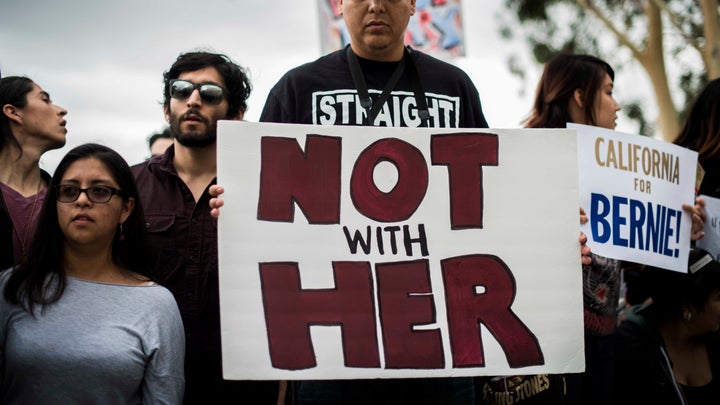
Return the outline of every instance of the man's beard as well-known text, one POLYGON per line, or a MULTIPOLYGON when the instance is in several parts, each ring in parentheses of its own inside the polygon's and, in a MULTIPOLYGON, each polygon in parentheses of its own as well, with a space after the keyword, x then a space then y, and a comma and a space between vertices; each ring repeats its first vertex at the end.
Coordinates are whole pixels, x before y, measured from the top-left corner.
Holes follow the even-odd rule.
POLYGON ((172 135, 181 145, 192 148, 193 147, 203 147, 211 145, 216 142, 217 133, 217 129, 216 125, 212 125, 205 117, 200 115, 198 111, 190 110, 180 117, 171 114, 170 130, 172 135), (182 132, 180 125, 184 119, 184 117, 191 113, 195 115, 201 117, 206 128, 205 132, 197 131, 192 131, 182 132))

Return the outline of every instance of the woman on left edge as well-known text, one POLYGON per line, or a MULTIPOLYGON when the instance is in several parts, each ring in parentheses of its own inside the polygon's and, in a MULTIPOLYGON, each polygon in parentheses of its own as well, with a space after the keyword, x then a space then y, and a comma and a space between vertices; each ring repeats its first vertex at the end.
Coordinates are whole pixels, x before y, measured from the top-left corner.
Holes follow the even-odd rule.
POLYGON ((72 149, 60 162, 50 183, 47 196, 38 216, 38 229, 43 233, 33 239, 26 259, 17 266, 0 273, 0 404, 181 404, 184 390, 184 331, 176 301, 168 290, 152 281, 152 273, 145 247, 145 224, 134 176, 124 159, 112 149, 96 144, 85 144, 72 149))
POLYGON ((65 117, 67 111, 53 103, 48 93, 27 77, 10 76, 0 79, 0 271, 19 263, 26 254, 34 233, 38 213, 46 195, 50 175, 39 168, 40 157, 47 151, 65 146, 67 131, 65 117))

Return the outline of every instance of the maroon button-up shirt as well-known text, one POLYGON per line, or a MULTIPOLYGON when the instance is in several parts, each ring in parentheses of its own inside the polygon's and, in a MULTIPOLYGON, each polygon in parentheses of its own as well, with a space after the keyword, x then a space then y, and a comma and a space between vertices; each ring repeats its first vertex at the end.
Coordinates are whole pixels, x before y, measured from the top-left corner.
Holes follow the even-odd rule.
POLYGON ((144 212, 150 253, 159 282, 173 293, 182 316, 186 337, 186 355, 185 370, 186 388, 185 403, 222 403, 226 401, 250 400, 254 403, 274 403, 277 399, 277 383, 222 381, 217 236, 217 220, 210 216, 209 201, 210 197, 207 187, 197 204, 190 190, 178 175, 173 164, 174 149, 171 145, 164 154, 132 167, 135 176, 144 212))

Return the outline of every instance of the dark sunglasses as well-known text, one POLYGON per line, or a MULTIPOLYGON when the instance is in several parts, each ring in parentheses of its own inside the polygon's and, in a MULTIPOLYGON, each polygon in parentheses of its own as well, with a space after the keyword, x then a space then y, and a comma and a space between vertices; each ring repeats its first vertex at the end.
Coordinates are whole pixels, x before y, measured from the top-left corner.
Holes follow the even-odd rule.
POLYGON ((222 102, 224 95, 228 93, 227 89, 216 84, 208 83, 195 83, 185 80, 176 79, 170 81, 169 93, 171 97, 180 100, 185 100, 192 94, 195 89, 198 89, 201 98, 203 102, 214 105, 219 104, 222 102))
POLYGON ((94 203, 105 203, 109 202, 113 195, 117 194, 117 195, 121 196, 121 190, 112 187, 99 185, 92 186, 84 189, 74 185, 62 185, 62 184, 55 187, 57 202, 67 203, 74 202, 79 198, 80 194, 84 192, 90 201, 94 203))

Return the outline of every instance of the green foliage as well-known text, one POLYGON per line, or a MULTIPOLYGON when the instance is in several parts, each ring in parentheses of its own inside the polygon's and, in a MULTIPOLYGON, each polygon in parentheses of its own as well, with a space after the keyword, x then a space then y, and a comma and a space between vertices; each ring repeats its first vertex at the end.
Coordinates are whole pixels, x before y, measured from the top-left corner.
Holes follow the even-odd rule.
POLYGON ((623 110, 626 115, 632 120, 636 121, 638 125, 638 134, 645 135, 649 135, 652 131, 652 127, 649 122, 645 119, 641 105, 639 101, 634 100, 632 101, 626 101, 623 105, 623 110))
MULTIPOLYGON (((518 36, 524 39, 532 53, 533 62, 542 65, 558 53, 585 53, 595 55, 607 61, 615 68, 617 75, 622 75, 622 70, 632 64, 637 64, 636 55, 622 45, 618 38, 594 15, 579 4, 581 0, 506 0, 506 21, 501 30, 503 37, 508 39, 518 36)), ((663 39, 665 47, 665 58, 669 85, 679 109, 679 119, 683 118, 687 107, 691 104, 695 96, 708 80, 707 74, 696 48, 704 46, 703 14, 696 0, 664 0, 663 4, 672 12, 673 21, 668 13, 663 13, 663 39)), ((647 45, 648 22, 645 7, 648 0, 585 0, 606 16, 625 37, 641 51, 647 45)), ((641 133, 648 134, 654 129, 643 113, 643 107, 649 100, 623 99, 623 89, 618 89, 619 99, 625 115, 637 122, 641 133)), ((517 56, 509 58, 510 70, 518 77, 525 78, 524 72, 529 66, 523 64, 517 56)))

